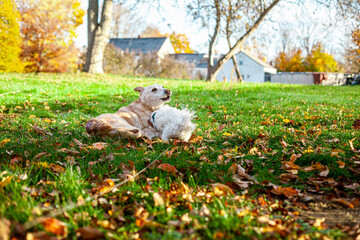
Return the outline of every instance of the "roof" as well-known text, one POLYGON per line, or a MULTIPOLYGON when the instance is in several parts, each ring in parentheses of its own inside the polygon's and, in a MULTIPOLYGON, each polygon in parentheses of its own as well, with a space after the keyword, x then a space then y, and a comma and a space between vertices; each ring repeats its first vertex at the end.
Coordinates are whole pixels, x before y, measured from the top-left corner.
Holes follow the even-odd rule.
POLYGON ((262 66, 268 68, 275 69, 277 68, 275 68, 269 64, 257 57, 247 52, 245 52, 241 51, 243 52, 239 52, 247 56, 254 61, 262 66))
POLYGON ((204 57, 205 54, 199 54, 183 53, 180 53, 176 54, 169 54, 172 56, 177 60, 183 62, 187 62, 193 64, 197 67, 202 67, 205 63, 205 68, 207 65, 207 63, 205 58, 204 57))
POLYGON ((154 52, 154 51, 158 52, 165 42, 167 38, 168 37, 158 37, 156 38, 118 38, 110 39, 109 43, 114 45, 115 47, 119 48, 124 51, 134 52, 139 53, 145 53, 154 52))

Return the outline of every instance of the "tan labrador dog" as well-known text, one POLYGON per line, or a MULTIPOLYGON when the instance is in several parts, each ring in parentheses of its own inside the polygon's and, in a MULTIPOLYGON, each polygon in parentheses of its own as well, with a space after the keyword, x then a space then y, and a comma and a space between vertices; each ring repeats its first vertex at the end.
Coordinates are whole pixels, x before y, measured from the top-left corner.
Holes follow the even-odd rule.
POLYGON ((159 132, 149 126, 148 121, 153 111, 157 110, 163 106, 167 102, 171 101, 171 91, 165 88, 161 85, 156 84, 151 86, 143 87, 137 87, 133 90, 140 93, 139 98, 127 106, 121 108, 114 114, 107 113, 99 116, 88 121, 85 128, 88 133, 93 135, 114 137, 127 138, 136 138, 145 137, 151 139, 159 136, 159 132))

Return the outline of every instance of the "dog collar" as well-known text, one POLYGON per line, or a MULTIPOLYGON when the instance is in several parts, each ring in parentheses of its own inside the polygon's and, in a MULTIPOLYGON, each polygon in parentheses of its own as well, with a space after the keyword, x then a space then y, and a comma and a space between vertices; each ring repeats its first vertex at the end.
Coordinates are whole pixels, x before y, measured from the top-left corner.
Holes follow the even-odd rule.
POLYGON ((155 116, 157 112, 154 112, 148 122, 151 127, 155 128, 155 116))

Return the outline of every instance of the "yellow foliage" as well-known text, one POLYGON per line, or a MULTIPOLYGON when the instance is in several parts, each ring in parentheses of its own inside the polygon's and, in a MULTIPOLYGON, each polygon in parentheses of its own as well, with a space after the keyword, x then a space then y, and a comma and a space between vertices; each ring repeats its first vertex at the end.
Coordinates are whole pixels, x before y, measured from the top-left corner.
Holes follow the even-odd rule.
POLYGON ((19 25, 18 21, 19 17, 19 14, 15 7, 14 0, 2 0, 0 3, 0 72, 23 72, 23 65, 20 59, 20 55, 21 49, 20 47, 21 43, 21 39, 19 25))

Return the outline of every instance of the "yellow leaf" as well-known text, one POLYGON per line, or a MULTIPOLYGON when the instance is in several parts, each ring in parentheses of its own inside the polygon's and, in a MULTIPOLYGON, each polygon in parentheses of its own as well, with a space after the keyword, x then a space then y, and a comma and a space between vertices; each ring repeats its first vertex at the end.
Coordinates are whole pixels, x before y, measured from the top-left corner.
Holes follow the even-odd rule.
POLYGON ((3 178, 2 178, 0 182, 0 189, 4 187, 10 183, 12 178, 12 176, 7 176, 3 178))
POLYGON ((226 132, 221 135, 225 136, 232 136, 232 134, 226 132))

